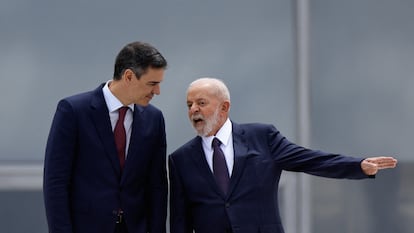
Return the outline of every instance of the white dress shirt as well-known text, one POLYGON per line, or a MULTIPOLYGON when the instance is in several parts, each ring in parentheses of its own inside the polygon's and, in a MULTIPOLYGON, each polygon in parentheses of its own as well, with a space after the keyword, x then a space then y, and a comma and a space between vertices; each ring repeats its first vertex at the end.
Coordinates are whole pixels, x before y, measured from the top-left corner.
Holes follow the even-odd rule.
MULTIPOLYGON (((109 115, 111 123, 112 129, 113 132, 117 121, 119 117, 118 110, 121 107, 123 107, 123 105, 112 93, 109 88, 109 85, 112 80, 108 80, 110 81, 107 81, 103 88, 103 93, 106 104, 109 111, 109 115)), ((130 104, 129 106, 128 104, 129 109, 126 113, 124 121, 124 125, 126 133, 126 139, 125 158, 127 157, 130 140, 132 128, 133 114, 134 108, 134 104, 130 104)))
POLYGON ((221 142, 220 148, 221 148, 225 156, 225 158, 230 177, 231 177, 234 163, 234 151, 233 147, 232 128, 232 124, 229 118, 228 118, 224 124, 219 130, 215 136, 202 137, 202 144, 206 159, 211 170, 213 173, 213 153, 212 142, 214 138, 215 137, 217 137, 221 142))

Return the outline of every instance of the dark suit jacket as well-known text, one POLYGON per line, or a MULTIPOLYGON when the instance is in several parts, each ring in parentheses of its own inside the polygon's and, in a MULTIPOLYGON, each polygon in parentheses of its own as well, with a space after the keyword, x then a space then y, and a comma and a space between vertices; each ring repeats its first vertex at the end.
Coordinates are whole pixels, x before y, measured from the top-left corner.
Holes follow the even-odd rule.
POLYGON ((190 233, 194 229, 196 233, 222 233, 226 232, 241 233, 284 233, 279 214, 277 196, 277 188, 282 170, 302 172, 325 177, 358 179, 367 177, 361 170, 360 163, 362 159, 355 158, 312 150, 301 147, 290 142, 273 126, 262 124, 246 124, 240 125, 233 123, 234 165, 228 194, 224 195, 220 190, 206 161, 200 137, 196 137, 178 149, 169 156, 169 164, 171 187, 171 233, 190 233))
POLYGON ((166 155, 166 140, 163 114, 151 105, 144 107, 135 106, 130 144, 124 169, 122 175, 107 107, 103 94, 102 85, 93 91, 80 94, 61 100, 58 104, 50 131, 46 149, 44 167, 44 200, 50 233, 114 233, 117 210, 122 209, 129 233, 165 233, 167 197, 166 155))

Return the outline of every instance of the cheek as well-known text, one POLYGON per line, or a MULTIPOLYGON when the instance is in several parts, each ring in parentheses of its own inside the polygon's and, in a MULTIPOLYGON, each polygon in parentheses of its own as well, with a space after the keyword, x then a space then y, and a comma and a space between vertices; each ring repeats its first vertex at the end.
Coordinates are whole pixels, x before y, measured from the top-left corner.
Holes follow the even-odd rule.
POLYGON ((210 109, 207 109, 203 111, 204 115, 204 116, 209 117, 213 116, 214 114, 214 110, 210 109))

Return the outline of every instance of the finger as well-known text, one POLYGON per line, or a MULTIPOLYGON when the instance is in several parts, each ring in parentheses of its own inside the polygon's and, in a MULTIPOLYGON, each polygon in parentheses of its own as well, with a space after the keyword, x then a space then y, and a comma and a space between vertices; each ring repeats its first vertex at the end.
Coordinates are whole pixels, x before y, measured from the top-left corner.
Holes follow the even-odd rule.
POLYGON ((394 168, 396 167, 396 164, 394 163, 380 163, 382 164, 378 164, 377 166, 379 169, 394 168))
POLYGON ((391 166, 395 166, 397 162, 397 160, 391 157, 378 157, 376 158, 370 158, 366 161, 373 163, 374 163, 380 166, 387 166, 385 167, 391 166))
POLYGON ((382 159, 381 159, 377 161, 377 165, 381 168, 391 168, 396 166, 397 162, 398 161, 392 158, 384 158, 382 159))

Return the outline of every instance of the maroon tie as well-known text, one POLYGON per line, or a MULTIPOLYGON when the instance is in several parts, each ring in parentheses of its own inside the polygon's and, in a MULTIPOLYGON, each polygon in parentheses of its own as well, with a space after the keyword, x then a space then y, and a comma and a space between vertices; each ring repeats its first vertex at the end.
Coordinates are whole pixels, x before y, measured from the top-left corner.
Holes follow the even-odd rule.
POLYGON ((117 122, 115 126, 114 133, 115 141, 118 155, 120 163, 121 169, 122 170, 124 166, 125 160, 126 137, 126 132, 124 126, 124 120, 128 107, 122 107, 118 109, 119 115, 118 121, 117 122))
POLYGON ((224 154, 220 147, 221 142, 216 138, 214 138, 212 144, 213 150, 213 172, 216 179, 216 181, 219 186, 225 194, 227 193, 229 181, 230 180, 227 166, 224 154))

